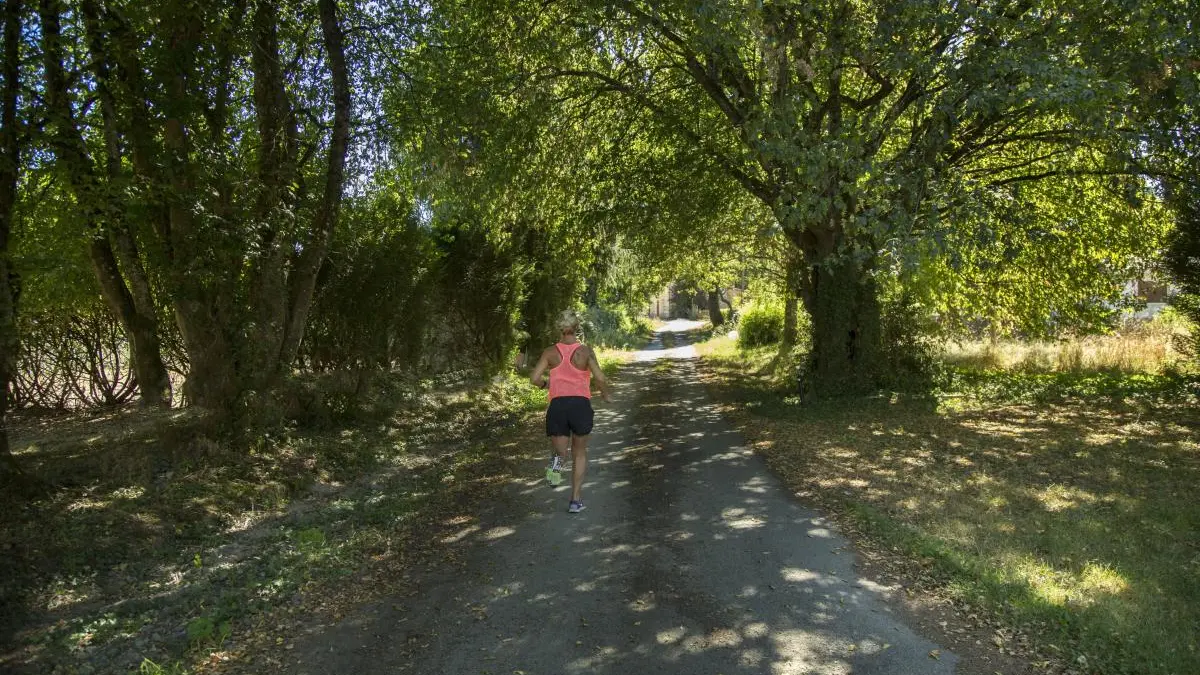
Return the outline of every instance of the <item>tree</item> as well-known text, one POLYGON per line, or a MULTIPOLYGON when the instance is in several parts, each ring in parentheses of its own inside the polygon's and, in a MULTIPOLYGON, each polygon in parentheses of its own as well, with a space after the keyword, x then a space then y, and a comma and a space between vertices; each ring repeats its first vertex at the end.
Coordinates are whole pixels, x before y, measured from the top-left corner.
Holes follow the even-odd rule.
POLYGON ((20 474, 20 470, 10 451, 7 429, 7 416, 9 405, 9 383, 13 376, 18 345, 16 324, 19 287, 19 280, 11 264, 9 249, 19 178, 21 141, 17 115, 20 90, 20 52, 22 3, 18 0, 6 1, 3 17, 3 48, 2 61, 3 86, 0 90, 0 479, 8 479, 20 474))
POLYGON ((1097 49, 1098 58, 1104 58, 1129 81, 1134 92, 1131 115, 1140 133, 1131 134, 1129 153, 1160 181, 1167 204, 1173 209, 1175 230, 1170 236, 1163 260, 1166 272, 1179 289, 1172 303, 1191 321, 1194 330, 1183 345, 1194 359, 1200 361, 1200 55, 1200 43, 1194 19, 1200 12, 1200 3, 1190 0, 1177 0, 1169 4, 1171 12, 1141 7, 1122 34, 1110 37, 1103 45, 1136 46, 1137 59, 1114 59, 1104 49, 1097 49), (1177 20, 1177 16, 1192 16, 1191 22, 1177 20))
MULTIPOLYGON (((125 329, 130 342, 143 403, 150 405, 169 404, 170 384, 161 354, 155 308, 146 271, 137 253, 137 247, 125 217, 124 205, 118 201, 124 179, 115 119, 115 106, 105 63, 92 54, 103 120, 104 162, 93 162, 72 105, 67 74, 63 65, 66 57, 60 29, 61 4, 56 0, 39 0, 47 111, 52 126, 51 143, 63 175, 70 186, 84 225, 90 230, 89 252, 93 269, 105 300, 125 329), (106 175, 98 174, 97 165, 106 167, 106 175)), ((95 2, 84 2, 80 8, 89 25, 90 43, 94 52, 99 49, 100 36, 95 34, 96 8, 95 2)))
POLYGON ((143 6, 96 0, 80 0, 68 10, 60 0, 40 0, 41 33, 55 158, 94 237, 91 246, 98 279, 110 305, 128 328, 139 363, 153 354, 152 306, 167 305, 176 323, 190 362, 184 393, 191 402, 210 408, 228 408, 249 392, 270 390, 290 368, 304 333, 316 281, 340 212, 351 127, 351 97, 346 41, 336 0, 285 8, 272 0, 208 3, 166 2, 143 6), (87 58, 68 53, 63 40, 63 18, 80 23, 69 28, 87 36, 87 58), (69 78, 68 63, 88 62, 92 77, 69 78), (135 233, 126 219, 132 213, 143 217, 135 233), (99 114, 81 104, 96 94, 99 114))
POLYGON ((1048 338, 1068 334, 1086 334, 1107 331, 1130 301, 1123 297, 1125 283, 1153 265, 1165 243, 1171 219, 1149 182, 1138 176, 1078 177, 1014 185, 993 194, 994 204, 975 214, 964 213, 938 244, 930 246, 926 256, 912 255, 890 259, 905 290, 939 316, 943 329, 952 334, 974 333, 984 328, 994 337, 1048 338))
POLYGON ((879 253, 893 239, 920 240, 931 236, 948 213, 1007 185, 1073 173, 1102 173, 1113 170, 1102 161, 1068 165, 1053 160, 1094 140, 1107 123, 1103 101, 1110 89, 1075 53, 1086 27, 1078 16, 1047 3, 856 2, 833 0, 817 3, 599 2, 563 21, 576 38, 571 56, 545 63, 552 76, 592 81, 597 92, 625 97, 662 121, 675 143, 695 147, 773 212, 804 263, 800 294, 813 321, 813 348, 806 378, 808 391, 816 395, 860 391, 874 385, 879 367, 879 253))

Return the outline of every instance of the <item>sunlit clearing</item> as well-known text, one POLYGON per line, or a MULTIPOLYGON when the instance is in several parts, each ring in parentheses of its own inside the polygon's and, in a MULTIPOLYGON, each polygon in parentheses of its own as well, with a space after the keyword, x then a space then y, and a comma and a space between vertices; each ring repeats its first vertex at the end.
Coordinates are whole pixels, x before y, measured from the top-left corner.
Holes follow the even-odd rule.
POLYGON ((1055 512, 1077 507, 1082 503, 1094 503, 1097 498, 1091 493, 1073 487, 1055 484, 1034 492, 1034 496, 1044 507, 1048 511, 1055 512))

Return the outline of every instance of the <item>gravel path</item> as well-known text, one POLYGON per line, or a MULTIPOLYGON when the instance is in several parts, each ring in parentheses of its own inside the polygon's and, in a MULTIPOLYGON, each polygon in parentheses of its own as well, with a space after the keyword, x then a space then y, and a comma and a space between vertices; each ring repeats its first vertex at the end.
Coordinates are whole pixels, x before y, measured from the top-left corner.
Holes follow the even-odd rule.
MULTIPOLYGON (((615 405, 598 407, 582 515, 566 514, 567 487, 553 489, 535 477, 512 488, 529 510, 502 508, 457 535, 468 551, 464 569, 433 571, 417 581, 418 594, 365 607, 301 641, 289 655, 289 671, 302 675, 333 673, 408 673, 456 675, 669 674, 696 675, 767 673, 774 675, 872 673, 933 675, 952 672, 957 658, 907 628, 883 600, 885 590, 855 574, 853 550, 818 513, 799 505, 716 412, 696 374, 689 346, 663 350, 660 338, 620 374, 615 405)), ((689 326, 677 322, 665 330, 680 331, 689 326)))

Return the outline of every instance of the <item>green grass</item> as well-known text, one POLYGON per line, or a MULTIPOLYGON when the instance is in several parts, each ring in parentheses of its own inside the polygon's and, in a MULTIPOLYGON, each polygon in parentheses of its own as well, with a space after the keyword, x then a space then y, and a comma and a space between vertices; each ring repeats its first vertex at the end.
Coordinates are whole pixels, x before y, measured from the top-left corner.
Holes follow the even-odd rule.
POLYGON ((897 550, 921 572, 931 574, 937 591, 977 607, 1034 636, 1043 653, 1083 672, 1180 675, 1200 672, 1200 504, 1194 494, 1200 479, 1198 383, 1161 375, 1081 371, 1048 373, 954 370, 942 390, 927 396, 890 395, 804 406, 759 370, 771 359, 770 350, 741 353, 728 340, 716 339, 703 346, 705 370, 732 417, 778 473, 806 499, 829 509, 883 550, 897 550))
POLYGON ((32 503, 5 505, 0 543, 0 592, 4 627, 21 634, 0 652, 0 671, 21 667, 40 673, 87 662, 104 671, 183 672, 185 665, 227 647, 231 636, 241 643, 264 614, 353 575, 368 562, 379 563, 420 549, 423 529, 485 496, 506 479, 513 459, 525 453, 533 411, 543 407, 545 394, 515 376, 487 384, 447 388, 420 384, 400 398, 390 414, 359 423, 309 430, 292 428, 236 439, 207 435, 203 422, 175 412, 116 411, 102 415, 30 420, 16 427, 14 449, 27 470, 57 486, 50 494, 32 503))

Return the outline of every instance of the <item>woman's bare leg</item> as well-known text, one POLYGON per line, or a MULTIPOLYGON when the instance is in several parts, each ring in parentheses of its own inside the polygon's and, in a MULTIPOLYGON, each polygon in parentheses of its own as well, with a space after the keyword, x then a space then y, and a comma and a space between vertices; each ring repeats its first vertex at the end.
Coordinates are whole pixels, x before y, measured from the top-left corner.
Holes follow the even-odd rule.
POLYGON ((564 467, 569 456, 568 450, 570 446, 571 436, 551 436, 550 439, 552 445, 553 453, 561 458, 563 463, 564 467))
POLYGON ((588 436, 587 435, 573 437, 571 443, 573 454, 572 481, 572 501, 581 501, 581 489, 586 469, 588 436))

